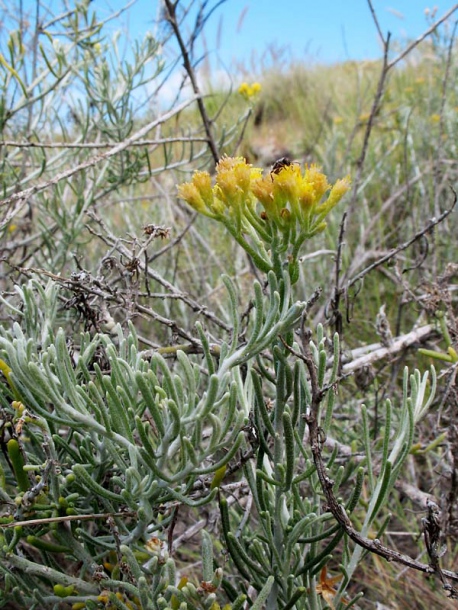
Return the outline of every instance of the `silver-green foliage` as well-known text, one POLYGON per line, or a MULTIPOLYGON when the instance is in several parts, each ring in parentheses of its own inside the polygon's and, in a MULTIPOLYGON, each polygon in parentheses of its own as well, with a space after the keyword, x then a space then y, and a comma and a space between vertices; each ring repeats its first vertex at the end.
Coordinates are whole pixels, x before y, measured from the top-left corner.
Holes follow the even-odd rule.
MULTIPOLYGON (((254 282, 251 309, 242 316, 236 289, 229 277, 222 278, 227 292, 220 310, 228 316, 233 333, 204 328, 204 316, 187 332, 194 355, 173 348, 174 358, 165 358, 159 351, 141 352, 134 325, 115 326, 110 334, 69 332, 68 291, 76 286, 57 274, 70 266, 72 248, 81 256, 90 238, 84 230, 93 205, 113 207, 121 186, 135 194, 135 185, 156 172, 149 167, 151 150, 140 140, 161 123, 159 119, 133 133, 147 99, 134 96, 143 85, 150 85, 161 67, 156 42, 150 36, 134 48, 131 61, 119 61, 116 42, 107 41, 87 2, 81 2, 58 20, 67 37, 56 43, 52 19, 36 38, 32 79, 29 74, 22 30, 10 32, 0 68, 0 124, 3 140, 12 140, 0 155, 4 196, 11 197, 0 225, 10 265, 29 262, 27 248, 34 248, 33 266, 52 270, 52 279, 45 285, 43 269, 32 280, 7 284, 0 301, 8 323, 0 331, 0 440, 3 452, 0 456, 0 605, 14 601, 21 608, 61 608, 63 599, 78 608, 209 609, 228 603, 231 609, 305 610, 349 606, 345 593, 366 551, 352 540, 330 507, 316 461, 319 452, 337 504, 365 539, 382 535, 388 521, 384 509, 410 450, 416 424, 428 408, 435 390, 427 398, 429 377, 405 372, 402 399, 386 403, 382 439, 371 439, 368 413, 363 405, 354 431, 340 425, 335 415, 339 406, 339 336, 328 338, 320 325, 311 341, 304 324, 306 302, 297 302, 279 254, 276 272, 270 272, 264 285, 254 282), (184 530, 202 509, 218 516, 216 529, 200 527, 201 563, 195 568, 180 564, 173 554, 177 521, 184 530), (34 194, 35 233, 10 245, 13 223, 20 222, 28 196, 34 194), (66 93, 72 122, 63 119, 59 102, 66 93), (326 567, 342 576, 340 587, 328 584, 326 567), (50 133, 53 137, 50 148, 29 145, 28 138, 43 144, 50 133), (319 428, 318 442, 309 435, 314 420, 319 428), (14 198, 14 193, 33 187, 26 197, 14 198), (339 457, 339 447, 349 449, 345 463, 339 457), (360 500, 364 485, 371 500, 360 500), (99 144, 112 152, 101 157, 99 144), (70 146, 58 149, 59 139, 70 146)), ((187 150, 177 159, 162 140, 165 163, 185 164, 199 153, 187 150)), ((110 252, 118 252, 118 237, 101 223, 110 252)), ((196 543, 186 549, 191 563, 197 558, 196 543)), ((103 294, 114 296, 116 284, 103 294)), ((193 326, 184 314, 183 326, 193 326)))
MULTIPOLYGON (((116 592, 144 608, 211 608, 218 596, 228 596, 235 609, 248 597, 256 608, 324 608, 319 574, 339 548, 340 568, 344 578, 337 599, 341 598, 361 558, 361 547, 351 548, 344 531, 326 505, 307 438, 313 400, 308 371, 293 336, 306 303, 291 304, 291 289, 286 275, 280 281, 271 273, 266 293, 256 284, 253 321, 244 345, 222 342, 218 356, 211 353, 203 329, 199 329, 204 362, 178 351, 172 364, 157 353, 147 357, 139 351, 133 326, 124 332, 118 326, 112 335, 81 335, 75 351, 62 330, 55 327, 59 289, 51 282, 44 288, 34 279, 18 290, 22 303, 13 309, 18 318, 11 331, 1 330, 0 356, 7 372, 1 387, 3 430, 19 442, 20 458, 10 453, 13 469, 2 459, 2 494, 8 522, 23 522, 31 518, 45 521, 3 530, 2 543, 4 590, 26 607, 52 607, 64 593, 73 602, 96 608, 105 593, 114 601, 116 592), (203 531, 203 582, 214 582, 204 593, 190 581, 177 590, 176 567, 165 546, 177 506, 192 508, 219 505, 224 543, 242 581, 223 580, 221 568, 211 558, 216 540, 203 531), (237 462, 254 507, 246 513, 231 502, 220 473, 237 462), (102 567, 114 555, 116 566, 111 573, 102 567), (27 473, 29 483, 21 486, 17 468, 27 473), (26 553, 27 545, 35 546, 35 555, 26 553)), ((409 384, 406 375, 402 403, 396 411, 387 402, 385 438, 375 450, 367 432, 367 419, 363 412, 363 442, 367 479, 372 499, 366 510, 362 535, 384 527, 379 518, 411 445, 415 426, 430 402, 426 397, 427 378, 416 373, 409 384)), ((326 352, 326 338, 321 327, 309 348, 325 400, 318 417, 324 435, 332 432, 339 347, 337 335, 331 356, 326 352)), ((324 459, 336 494, 349 517, 358 508, 364 474, 356 461, 338 465, 336 448, 324 459)), ((226 277, 235 330, 239 327, 235 288, 226 277)))

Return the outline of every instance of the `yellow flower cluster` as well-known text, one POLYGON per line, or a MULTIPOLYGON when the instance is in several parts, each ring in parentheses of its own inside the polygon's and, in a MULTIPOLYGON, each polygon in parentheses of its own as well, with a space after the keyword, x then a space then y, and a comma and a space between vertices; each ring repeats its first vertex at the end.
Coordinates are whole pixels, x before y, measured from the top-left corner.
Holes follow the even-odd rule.
POLYGON ((310 236, 324 229, 323 219, 334 208, 350 187, 349 176, 339 180, 331 187, 326 177, 315 164, 305 167, 304 173, 298 163, 283 164, 279 169, 263 175, 263 169, 253 167, 242 157, 223 157, 216 166, 216 184, 212 186, 211 176, 206 172, 196 171, 191 182, 178 185, 178 195, 197 211, 227 224, 232 220, 240 231, 247 223, 257 226, 256 220, 273 223, 281 232, 297 223, 300 232, 310 236), (264 208, 259 215, 257 212, 257 200, 264 208), (327 199, 323 197, 328 193, 327 199))
POLYGON ((245 82, 243 82, 240 86, 238 90, 239 94, 241 94, 244 98, 248 100, 254 97, 261 91, 261 87, 260 83, 256 82, 251 84, 251 85, 245 82))
POLYGON ((178 186, 178 195, 197 211, 222 223, 233 237, 251 257, 257 268, 264 272, 274 271, 279 277, 282 273, 282 265, 286 255, 291 283, 296 282, 299 276, 298 255, 301 247, 305 240, 322 231, 326 226, 325 218, 350 188, 349 176, 339 180, 331 186, 326 177, 316 165, 305 166, 303 171, 300 165, 284 159, 277 162, 270 172, 263 174, 263 169, 250 166, 243 157, 223 157, 216 166, 216 177, 214 187, 209 172, 195 171, 192 181, 178 186))
POLYGON ((262 169, 253 168, 241 157, 230 157, 224 156, 216 166, 216 183, 213 187, 210 174, 204 171, 196 171, 193 176, 192 182, 182 184, 178 186, 178 195, 198 212, 221 221, 227 215, 236 225, 240 231, 245 206, 254 206, 255 201, 251 192, 251 185, 256 178, 261 177, 262 169))

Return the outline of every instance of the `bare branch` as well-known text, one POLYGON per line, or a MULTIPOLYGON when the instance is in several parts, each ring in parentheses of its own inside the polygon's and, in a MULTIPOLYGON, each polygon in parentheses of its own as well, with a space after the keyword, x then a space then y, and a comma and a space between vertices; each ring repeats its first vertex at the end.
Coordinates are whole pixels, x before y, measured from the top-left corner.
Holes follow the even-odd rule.
POLYGON ((403 59, 417 46, 426 38, 433 32, 445 21, 458 9, 458 4, 456 4, 448 11, 437 21, 429 28, 415 40, 409 45, 396 57, 388 63, 387 68, 390 69, 393 67, 403 59))
POLYGON ((100 519, 106 519, 110 517, 135 517, 137 513, 130 511, 123 511, 125 512, 113 513, 96 513, 88 514, 68 515, 56 517, 31 519, 22 521, 12 521, 8 523, 0 523, 0 528, 4 529, 22 526, 32 526, 75 521, 84 521, 100 519))
POLYGON ((19 205, 9 212, 0 224, 0 229, 4 228, 18 211, 25 204, 29 197, 50 187, 68 178, 81 171, 96 165, 102 162, 130 147, 133 143, 142 138, 150 131, 159 125, 165 122, 180 112, 199 98, 199 96, 194 96, 181 104, 169 112, 162 115, 143 127, 131 136, 114 146, 108 151, 92 158, 80 164, 70 168, 58 174, 51 179, 43 183, 36 185, 12 195, 0 201, 0 206, 7 206, 18 201, 19 205))
POLYGON ((454 200, 452 206, 446 210, 437 218, 432 218, 426 226, 419 231, 411 238, 371 264, 358 274, 347 282, 346 289, 347 290, 374 269, 391 259, 400 252, 406 249, 416 241, 432 230, 436 226, 448 217, 454 209, 457 202, 457 193, 452 189, 454 196, 454 200))
POLYGON ((352 373, 366 366, 368 366, 382 359, 396 356, 413 344, 422 342, 437 332, 434 325, 430 324, 416 329, 395 339, 389 347, 377 347, 369 353, 343 365, 342 370, 342 374, 347 374, 352 373))
POLYGON ((378 19, 372 0, 368 0, 369 9, 370 9, 372 17, 379 35, 379 36, 385 48, 387 44, 387 40, 384 36, 379 23, 378 19))
MULTIPOLYGON (((371 552, 384 558, 388 561, 400 563, 411 568, 430 574, 438 572, 432 565, 425 564, 404 554, 385 546, 377 539, 370 539, 363 536, 355 529, 342 504, 338 502, 333 490, 334 482, 329 476, 322 455, 322 448, 323 442, 322 431, 318 423, 318 414, 325 392, 319 387, 316 368, 306 336, 302 340, 303 359, 309 371, 312 395, 311 405, 306 418, 309 431, 309 441, 316 470, 329 510, 348 536, 357 544, 371 552)), ((458 574, 447 570, 442 570, 442 574, 453 580, 458 582, 458 574)))
POLYGON ((208 142, 215 164, 219 161, 220 155, 219 151, 212 133, 211 122, 208 116, 199 88, 194 68, 191 61, 188 49, 183 39, 176 16, 176 3, 169 0, 164 0, 164 8, 166 11, 166 18, 173 30, 179 46, 185 69, 190 79, 192 87, 196 97, 199 110, 208 140, 208 142))
MULTIPOLYGON (((0 141, 0 146, 23 148, 58 149, 94 149, 113 148, 113 143, 109 142, 48 142, 48 143, 29 141, 23 142, 11 140, 0 141)), ((184 136, 182 137, 175 137, 139 140, 131 143, 129 147, 156 146, 170 143, 183 142, 208 142, 207 138, 191 136, 184 136)))

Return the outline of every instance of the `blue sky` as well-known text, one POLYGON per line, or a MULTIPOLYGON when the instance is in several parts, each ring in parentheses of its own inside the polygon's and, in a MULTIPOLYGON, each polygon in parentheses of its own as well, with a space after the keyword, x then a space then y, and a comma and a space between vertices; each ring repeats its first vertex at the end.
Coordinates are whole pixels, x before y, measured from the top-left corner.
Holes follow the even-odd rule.
MULTIPOLYGON (((205 28, 207 46, 214 59, 220 60, 228 69, 236 62, 244 62, 248 66, 254 55, 259 60, 270 44, 280 48, 287 48, 296 59, 332 62, 350 59, 374 59, 380 57, 381 53, 376 30, 366 0, 228 0, 217 9, 205 28)), ((454 5, 452 1, 438 1, 429 4, 427 0, 372 0, 383 32, 391 31, 394 40, 405 41, 419 36, 427 27, 424 9, 436 7, 439 17, 454 5)), ((142 35, 148 30, 154 31, 154 22, 157 15, 158 0, 137 0, 122 19, 128 25, 131 36, 142 35)), ((104 14, 108 6, 118 9, 125 4, 119 0, 94 0, 92 7, 99 9, 99 15, 104 14)))

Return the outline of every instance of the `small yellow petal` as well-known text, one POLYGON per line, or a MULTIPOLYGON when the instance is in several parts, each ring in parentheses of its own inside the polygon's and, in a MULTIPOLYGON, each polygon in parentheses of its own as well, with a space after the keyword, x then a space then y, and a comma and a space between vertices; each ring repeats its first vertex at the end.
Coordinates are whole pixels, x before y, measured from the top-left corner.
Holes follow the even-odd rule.
POLYGON ((191 182, 192 183, 184 183, 177 186, 178 193, 178 197, 184 200, 192 207, 197 211, 201 213, 206 213, 206 208, 205 203, 195 184, 191 182))
POLYGON ((238 92, 242 95, 246 96, 249 89, 249 87, 248 83, 244 82, 239 86, 238 92))
POLYGON ((196 187, 200 194, 203 200, 208 207, 211 207, 213 200, 213 192, 212 187, 211 178, 209 173, 204 171, 196 171, 193 176, 192 182, 196 187))
POLYGON ((289 165, 285 165, 276 173, 272 172, 271 176, 274 183, 274 191, 281 193, 287 198, 297 200, 300 193, 302 179, 300 166, 296 163, 292 163, 289 165))
POLYGON ((332 188, 328 198, 327 205, 331 206, 330 209, 336 205, 348 191, 350 189, 351 183, 350 177, 348 176, 343 178, 336 181, 332 188))
POLYGON ((326 175, 321 172, 321 168, 315 164, 313 164, 306 168, 305 175, 306 181, 310 183, 313 187, 315 195, 315 200, 317 204, 330 187, 326 175))
POLYGON ((216 180, 216 185, 220 188, 224 201, 229 205, 238 205, 248 195, 252 178, 252 166, 242 157, 230 157, 224 156, 218 163, 216 169, 217 173, 216 180))
POLYGON ((273 182, 269 175, 261 178, 259 178, 253 181, 251 185, 251 191, 255 197, 259 200, 269 216, 275 213, 276 207, 274 201, 274 187, 273 182))
POLYGON ((251 89, 253 93, 253 95, 255 95, 261 91, 261 84, 257 82, 256 82, 252 84, 251 89))

